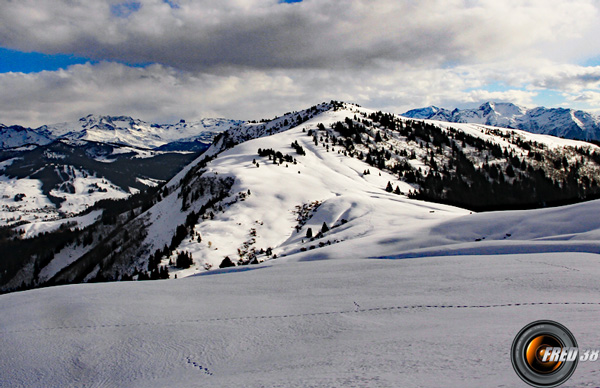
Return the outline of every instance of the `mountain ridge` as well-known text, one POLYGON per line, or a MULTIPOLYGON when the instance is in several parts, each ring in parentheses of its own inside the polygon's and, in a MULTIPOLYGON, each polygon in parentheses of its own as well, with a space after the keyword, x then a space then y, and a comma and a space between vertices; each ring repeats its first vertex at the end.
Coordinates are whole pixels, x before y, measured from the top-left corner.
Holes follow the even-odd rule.
POLYGON ((600 141, 600 117, 584 111, 567 108, 547 108, 543 107, 529 108, 510 103, 501 103, 489 101, 473 109, 457 109, 451 110, 434 106, 409 110, 401 115, 405 117, 459 123, 470 123, 525 130, 532 133, 552 135, 558 137, 588 141, 592 140, 600 141))
POLYGON ((209 146, 213 137, 231 127, 240 124, 244 121, 221 118, 209 118, 188 122, 182 120, 174 124, 160 124, 147 122, 127 116, 95 115, 91 114, 74 121, 45 125, 32 129, 17 125, 0 127, 2 138, 0 149, 14 148, 32 144, 37 145, 45 145, 57 140, 80 141, 90 141, 129 146, 146 149, 156 149, 160 147, 168 147, 172 143, 182 145, 184 151, 190 149, 184 143, 202 143, 209 146))

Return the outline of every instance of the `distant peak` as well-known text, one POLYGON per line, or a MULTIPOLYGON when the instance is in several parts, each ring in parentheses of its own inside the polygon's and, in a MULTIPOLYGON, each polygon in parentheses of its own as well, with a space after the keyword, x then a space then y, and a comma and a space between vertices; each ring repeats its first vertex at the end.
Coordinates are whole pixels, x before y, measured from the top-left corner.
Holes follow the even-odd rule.
POLYGON ((510 102, 501 102, 489 101, 480 105, 479 109, 482 110, 486 109, 490 109, 490 108, 494 110, 502 108, 506 108, 523 110, 527 110, 528 109, 524 107, 510 102))
POLYGON ((455 109, 449 114, 444 114, 449 111, 434 112, 431 107, 416 109, 406 112, 403 116, 419 119, 427 119, 451 122, 484 124, 498 127, 515 128, 538 133, 574 139, 588 139, 596 140, 600 139, 600 117, 580 110, 560 107, 556 108, 547 108, 543 107, 529 108, 509 102, 500 102, 488 101, 481 104, 478 108, 468 109, 455 109))
POLYGON ((129 116, 117 115, 104 115, 90 114, 86 116, 79 119, 79 121, 88 121, 86 122, 93 121, 136 121, 136 120, 129 116))

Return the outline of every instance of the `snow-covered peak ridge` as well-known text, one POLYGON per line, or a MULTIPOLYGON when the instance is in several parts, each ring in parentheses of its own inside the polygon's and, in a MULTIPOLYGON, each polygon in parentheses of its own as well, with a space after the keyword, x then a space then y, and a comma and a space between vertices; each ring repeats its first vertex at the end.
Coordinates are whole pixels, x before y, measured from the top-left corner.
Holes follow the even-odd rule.
MULTIPOLYGON (((182 120, 174 124, 162 124, 150 123, 127 116, 117 116, 95 115, 90 114, 76 121, 45 125, 35 129, 25 128, 31 135, 21 142, 13 141, 1 146, 3 148, 16 147, 28 144, 44 145, 55 140, 80 141, 90 141, 123 145, 147 149, 152 149, 167 145, 174 142, 185 143, 201 142, 208 146, 217 134, 242 123, 242 121, 219 118, 210 118, 189 122, 182 120)), ((23 128, 19 126, 12 126, 0 129, 14 133, 22 132, 23 128)))
POLYGON ((246 141, 283 132, 298 126, 307 121, 324 112, 331 110, 349 110, 358 108, 358 105, 334 101, 321 103, 304 110, 291 112, 286 113, 280 117, 276 117, 271 120, 261 120, 260 122, 250 121, 231 128, 215 139, 215 142, 207 152, 207 155, 214 155, 224 150, 246 141))
POLYGON ((475 109, 459 109, 449 110, 432 106, 425 108, 411 110, 402 114, 403 117, 461 123, 472 123, 520 129, 539 134, 545 134, 572 139, 589 140, 600 140, 600 117, 580 110, 560 108, 549 108, 539 107, 530 109, 510 103, 487 102, 475 109))
POLYGON ((484 116, 493 112, 502 116, 514 116, 523 114, 527 111, 526 107, 521 106, 511 103, 507 103, 499 102, 501 103, 493 102, 486 102, 477 109, 482 112, 484 116))
MULTIPOLYGON (((323 257, 330 245, 350 242, 359 248, 369 238, 398 242, 392 250, 424 248, 423 241, 406 236, 421 236, 417 226, 421 221, 430 225, 459 216, 470 214, 468 210, 436 204, 430 201, 487 210, 516 207, 540 206, 565 200, 563 193, 576 196, 598 192, 595 178, 600 170, 600 150, 593 145, 513 130, 473 124, 452 124, 402 118, 396 115, 366 109, 350 104, 332 102, 320 104, 267 121, 245 123, 222 134, 210 149, 163 188, 159 200, 143 215, 145 226, 139 242, 128 251, 115 254, 115 263, 132 276, 151 267, 165 266, 179 278, 219 267, 251 264, 281 256, 323 257), (173 265, 183 251, 190 262, 182 266, 173 265)), ((102 277, 116 277, 116 267, 103 269, 102 277)), ((140 226, 127 226, 131 236, 140 226)), ((123 241, 116 238, 110 244, 121 246, 123 241)))
POLYGON ((430 106, 428 107, 415 109, 411 110, 404 114, 407 117, 418 119, 428 119, 439 114, 445 115, 444 114, 450 115, 451 111, 441 108, 434 106, 430 106))
POLYGON ((172 142, 180 141, 204 141, 209 144, 215 135, 241 123, 241 121, 224 119, 205 119, 198 121, 188 122, 181 120, 175 124, 161 124, 149 123, 126 116, 103 116, 89 115, 76 122, 55 124, 44 128, 44 130, 59 138, 62 138, 121 144, 150 149, 160 147, 172 142))
POLYGON ((7 127, 0 124, 0 149, 3 149, 20 147, 31 144, 44 145, 51 143, 52 139, 43 134, 31 129, 18 126, 13 126, 7 127))

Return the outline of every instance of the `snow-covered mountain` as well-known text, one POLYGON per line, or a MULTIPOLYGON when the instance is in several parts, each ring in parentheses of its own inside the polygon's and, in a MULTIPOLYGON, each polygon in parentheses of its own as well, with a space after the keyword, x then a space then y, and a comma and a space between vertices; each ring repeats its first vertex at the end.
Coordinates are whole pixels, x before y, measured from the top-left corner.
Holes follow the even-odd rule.
POLYGON ((52 138, 42 133, 32 129, 19 126, 15 126, 7 127, 1 124, 0 125, 0 150, 25 146, 30 145, 45 145, 52 142, 52 138))
POLYGON ((584 111, 561 108, 550 108, 539 107, 530 109, 510 103, 501 103, 487 102, 475 109, 458 109, 450 110, 433 106, 411 110, 402 114, 404 117, 462 123, 475 123, 500 127, 520 129, 539 134, 544 134, 571 139, 590 140, 600 140, 600 118, 584 111))
MULTIPOLYGON (((368 250, 368 255, 393 255, 478 240, 482 245, 503 243, 516 229, 509 225, 485 233, 477 226, 467 234, 433 233, 431 229, 478 210, 532 208, 591 199, 599 195, 600 148, 588 143, 534 134, 524 131, 476 125, 413 120, 344 103, 330 102, 261 123, 246 123, 223 133, 206 152, 153 194, 103 210, 102 221, 72 234, 59 231, 52 238, 63 243, 51 255, 32 252, 29 258, 20 257, 21 266, 6 273, 3 279, 4 288, 103 280, 157 278, 176 275, 180 278, 220 267, 253 264, 279 257, 304 257, 313 259, 330 256, 339 243, 350 251, 368 250)), ((44 235, 31 240, 20 240, 30 247, 38 245, 48 252, 44 235)))
POLYGON ((175 124, 151 124, 130 117, 89 115, 77 121, 44 126, 34 129, 17 126, 0 126, 0 226, 12 225, 43 220, 50 221, 73 216, 88 209, 101 200, 122 199, 169 179, 194 158, 193 154, 207 149, 217 135, 241 123, 241 121, 222 119, 205 119, 188 123, 183 120, 175 124))
MULTIPOLYGON (((499 207, 512 197, 514 207, 551 200, 560 193, 575 201, 597 193, 600 164, 600 148, 588 143, 487 126, 414 120, 333 101, 262 123, 246 123, 221 135, 211 148, 148 198, 133 198, 114 208, 100 209, 102 221, 93 223, 93 212, 81 219, 82 231, 63 228, 55 233, 24 240, 3 240, 0 273, 3 289, 82 282, 177 277, 171 281, 107 283, 44 288, 0 296, 0 385, 15 387, 45 386, 226 387, 270 386, 473 387, 522 385, 511 365, 507 355, 516 333, 529 322, 549 317, 569 326, 584 348, 600 341, 597 329, 598 300, 594 292, 600 272, 600 201, 596 200, 559 207, 475 213, 465 207, 494 202, 499 207), (421 200, 415 197, 451 202, 462 200, 461 207, 421 200), (18 264, 11 259, 20 251, 18 264)), ((581 363, 570 381, 574 386, 596 386, 600 373, 593 363, 581 363)))
POLYGON ((18 126, 0 127, 3 141, 0 145, 0 149, 12 148, 30 144, 45 145, 55 140, 86 141, 114 144, 146 149, 156 149, 162 147, 171 150, 195 150, 199 147, 208 147, 216 135, 234 126, 239 125, 243 121, 218 118, 187 122, 183 120, 175 124, 161 124, 149 123, 126 116, 111 116, 89 115, 76 121, 41 126, 35 129, 25 128, 18 126))

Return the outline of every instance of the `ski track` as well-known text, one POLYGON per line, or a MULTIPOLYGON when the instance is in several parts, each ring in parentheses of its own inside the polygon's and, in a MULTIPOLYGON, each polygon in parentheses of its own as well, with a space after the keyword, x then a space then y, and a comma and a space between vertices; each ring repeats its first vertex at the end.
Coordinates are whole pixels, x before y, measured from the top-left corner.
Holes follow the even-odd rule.
MULTIPOLYGON (((525 302, 523 303, 489 304, 461 305, 413 305, 384 307, 364 308, 358 308, 354 310, 347 310, 311 313, 278 315, 247 316, 241 317, 192 319, 158 323, 156 322, 146 322, 122 324, 111 324, 51 327, 23 330, 0 331, 0 334, 22 333, 59 330, 95 329, 116 328, 124 328, 150 326, 169 326, 183 324, 203 322, 214 322, 233 321, 252 320, 283 319, 314 316, 340 315, 399 310, 413 310, 420 309, 424 310, 437 309, 486 309, 529 306, 563 306, 567 305, 576 306, 600 306, 600 302, 525 302)), ((563 267, 570 270, 574 269, 563 267)))

